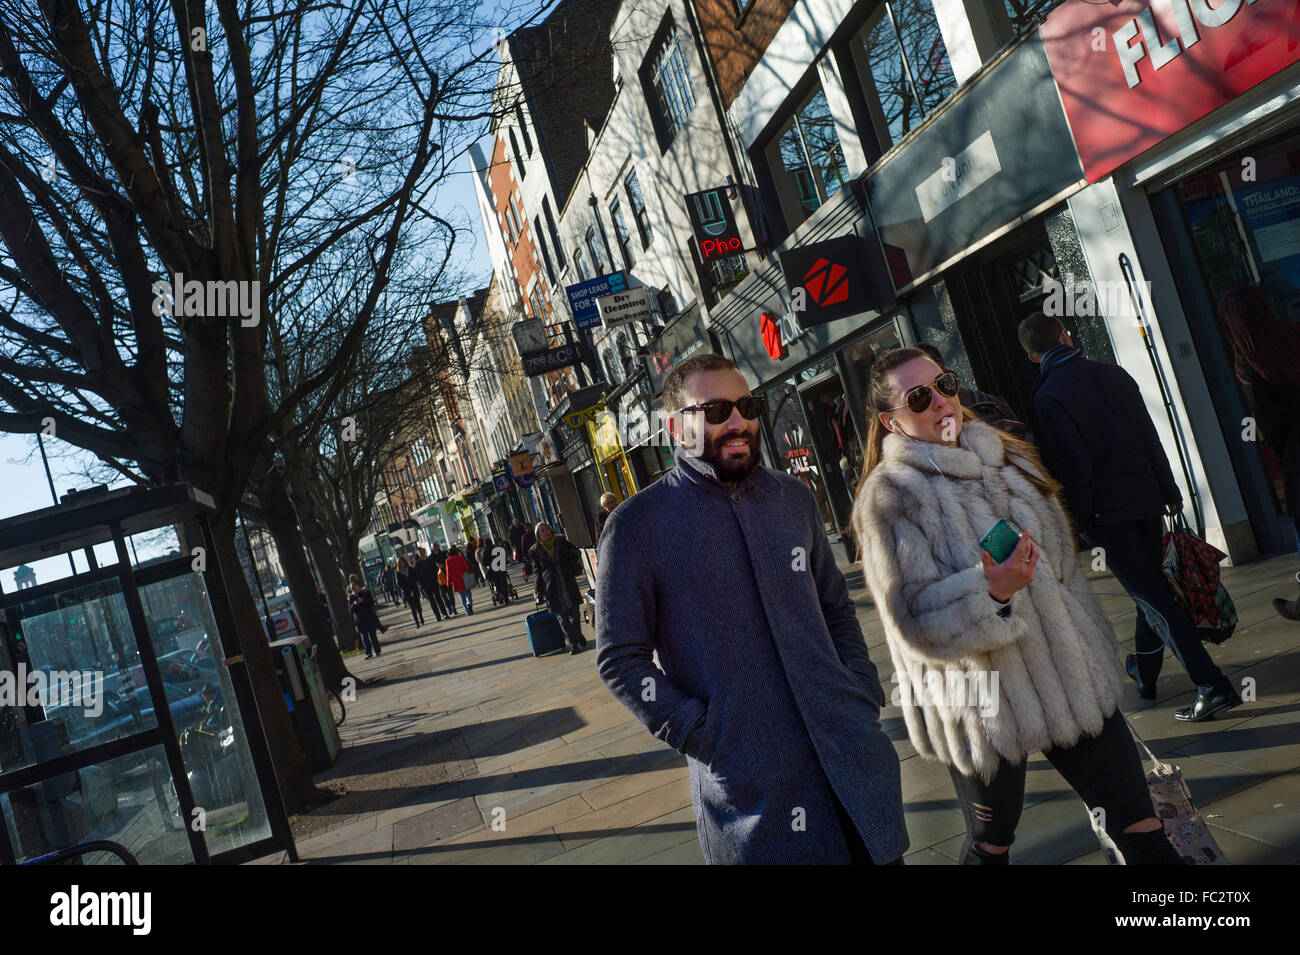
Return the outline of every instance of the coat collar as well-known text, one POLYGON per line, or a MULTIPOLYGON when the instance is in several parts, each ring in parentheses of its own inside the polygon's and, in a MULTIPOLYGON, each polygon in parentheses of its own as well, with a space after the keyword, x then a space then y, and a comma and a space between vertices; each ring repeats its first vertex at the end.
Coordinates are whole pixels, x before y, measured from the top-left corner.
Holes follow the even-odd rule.
POLYGON ((743 492, 747 490, 758 489, 774 491, 778 488, 778 482, 766 467, 760 464, 749 476, 729 489, 720 482, 713 466, 707 462, 691 454, 679 445, 674 447, 676 470, 684 483, 688 483, 710 492, 725 495, 735 491, 743 492))
POLYGON ((885 434, 882 447, 882 460, 899 462, 924 471, 937 471, 948 477, 965 478, 979 478, 982 474, 982 467, 1002 467, 1006 462, 1003 443, 996 429, 980 421, 964 421, 956 447, 922 441, 893 433, 885 434))

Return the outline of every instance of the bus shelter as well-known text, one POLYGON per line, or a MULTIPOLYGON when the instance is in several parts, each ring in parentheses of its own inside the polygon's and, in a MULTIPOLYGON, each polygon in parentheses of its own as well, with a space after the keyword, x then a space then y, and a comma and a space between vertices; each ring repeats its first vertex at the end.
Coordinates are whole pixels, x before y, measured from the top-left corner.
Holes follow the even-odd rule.
POLYGON ((0 864, 28 863, 91 844, 109 849, 76 857, 89 862, 129 857, 143 864, 238 863, 281 849, 295 857, 291 832, 238 641, 226 584, 213 552, 211 497, 183 483, 152 488, 102 489, 66 495, 58 505, 0 521, 0 725, 0 864), (85 568, 53 582, 4 588, 10 568, 80 551, 85 568), (177 531, 170 554, 141 562, 130 557, 143 534, 184 526, 187 546, 177 531))

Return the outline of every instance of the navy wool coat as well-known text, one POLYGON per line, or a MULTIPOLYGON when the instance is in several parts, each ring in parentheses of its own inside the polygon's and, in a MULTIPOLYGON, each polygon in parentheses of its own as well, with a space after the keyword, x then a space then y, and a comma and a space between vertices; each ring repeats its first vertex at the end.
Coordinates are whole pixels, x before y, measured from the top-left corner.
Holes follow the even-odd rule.
POLYGON ((676 467, 656 483, 625 501, 610 515, 599 539, 596 593, 598 672, 610 691, 657 737, 687 756, 700 844, 709 863, 847 863, 849 853, 834 805, 838 795, 876 863, 892 862, 906 851, 898 756, 878 720, 885 698, 811 492, 794 477, 761 467, 729 490, 719 482, 709 464, 679 452, 676 467))

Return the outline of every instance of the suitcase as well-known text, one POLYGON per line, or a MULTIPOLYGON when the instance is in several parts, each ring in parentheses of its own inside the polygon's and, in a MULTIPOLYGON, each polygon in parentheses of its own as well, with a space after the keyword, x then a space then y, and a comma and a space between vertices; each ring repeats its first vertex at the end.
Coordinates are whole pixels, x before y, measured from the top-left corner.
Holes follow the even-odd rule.
POLYGON ((557 619, 550 611, 540 611, 529 615, 526 619, 527 632, 534 657, 565 649, 565 640, 557 619))

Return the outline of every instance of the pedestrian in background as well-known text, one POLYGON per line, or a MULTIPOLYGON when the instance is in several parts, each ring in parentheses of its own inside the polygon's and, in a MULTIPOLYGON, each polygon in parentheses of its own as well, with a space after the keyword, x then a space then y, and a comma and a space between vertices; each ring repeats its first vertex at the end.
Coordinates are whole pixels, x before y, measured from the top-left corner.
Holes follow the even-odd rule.
POLYGON ((469 576, 473 578, 472 587, 478 587, 482 581, 479 574, 479 567, 476 558, 476 553, 481 544, 479 538, 473 538, 468 541, 464 554, 469 570, 469 576))
POLYGON ((734 363, 717 354, 688 357, 667 375, 661 393, 677 464, 665 476, 617 506, 601 534, 596 582, 597 668, 603 682, 652 734, 687 757, 701 849, 710 864, 893 864, 907 850, 898 755, 879 721, 885 697, 812 492, 794 476, 762 466, 758 450, 763 399, 754 397, 734 363))
POLYGON ((399 589, 404 601, 412 613, 413 621, 417 627, 421 627, 425 624, 420 599, 420 591, 413 567, 407 560, 406 555, 402 553, 397 560, 396 577, 399 589))
POLYGON ((620 502, 618 497, 611 492, 605 492, 600 499, 600 512, 597 516, 595 522, 595 533, 597 543, 609 515, 620 502))
MULTIPOLYGON (((1300 328, 1284 321, 1275 313, 1267 297, 1255 286, 1238 286, 1226 292, 1219 306, 1219 316, 1234 356, 1234 372, 1245 389, 1260 434, 1280 462, 1283 484, 1284 512, 1292 521, 1298 553, 1300 549, 1300 328)), ((1289 600, 1279 597, 1272 601, 1274 609, 1287 620, 1300 621, 1300 597, 1289 600)))
POLYGON ((525 527, 518 519, 512 521, 508 534, 511 557, 516 562, 521 562, 525 559, 522 547, 522 541, 525 527))
POLYGON ((414 565, 414 571, 417 582, 429 601, 436 619, 440 621, 447 615, 443 606, 441 593, 437 579, 437 563, 428 555, 423 547, 418 547, 417 552, 417 558, 414 565))
POLYGON ((375 598, 369 588, 363 586, 358 576, 353 574, 350 581, 351 591, 349 606, 354 618, 354 622, 363 644, 366 659, 382 653, 377 634, 382 627, 375 609, 375 598))
POLYGON ((535 528, 524 527, 522 532, 520 545, 523 567, 524 579, 527 580, 533 571, 534 563, 532 552, 536 541, 535 528))
POLYGON ((445 564, 445 573, 448 586, 459 598, 467 616, 472 615, 472 593, 466 583, 466 577, 469 571, 469 564, 457 546, 453 546, 446 557, 445 564))
POLYGON ((437 595, 444 618, 448 618, 456 614, 454 603, 449 590, 445 585, 445 573, 444 568, 446 557, 446 553, 439 544, 435 543, 430 555, 431 567, 431 588, 437 595))
POLYGON ((1137 683, 1140 698, 1154 699, 1166 643, 1197 687, 1193 704, 1173 713, 1181 721, 1200 721, 1243 702, 1234 687, 1209 656, 1193 623, 1171 593, 1163 572, 1163 516, 1182 512, 1182 496, 1136 382, 1122 367, 1086 360, 1058 318, 1034 314, 1019 325, 1019 339, 1030 360, 1040 365, 1040 375, 1033 392, 1033 402, 1043 428, 1038 440, 1048 467, 1064 489, 1065 505, 1089 548, 1102 548, 1105 566, 1137 603, 1135 639, 1137 653, 1126 660, 1126 670, 1137 683))
POLYGON ((534 532, 535 542, 529 555, 535 569, 535 597, 538 603, 544 603, 555 616, 570 647, 570 654, 576 654, 588 648, 588 642, 582 634, 580 617, 581 595, 575 578, 581 571, 581 555, 577 547, 564 537, 555 535, 548 522, 538 522, 534 532))

